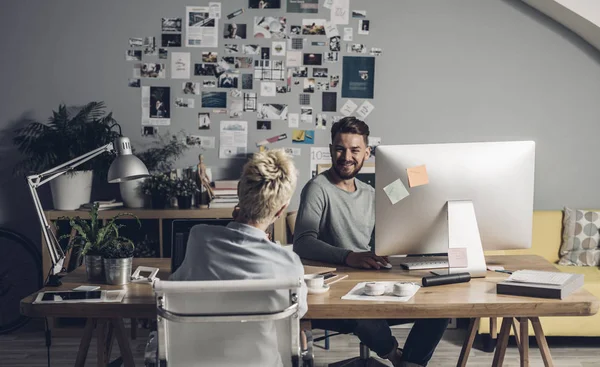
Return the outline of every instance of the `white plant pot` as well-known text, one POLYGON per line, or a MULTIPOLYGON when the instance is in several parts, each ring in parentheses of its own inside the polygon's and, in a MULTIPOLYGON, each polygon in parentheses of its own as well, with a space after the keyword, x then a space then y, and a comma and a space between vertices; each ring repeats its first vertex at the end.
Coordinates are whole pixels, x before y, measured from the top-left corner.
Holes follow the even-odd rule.
POLYGON ((143 194, 141 187, 144 182, 147 178, 141 178, 139 179, 122 182, 119 185, 121 197, 126 207, 133 208, 144 208, 146 203, 146 195, 143 194))
POLYGON ((89 203, 91 199, 92 182, 93 176, 93 171, 89 170, 87 171, 77 171, 64 174, 50 181, 52 195, 54 207, 57 210, 77 210, 82 204, 89 203))

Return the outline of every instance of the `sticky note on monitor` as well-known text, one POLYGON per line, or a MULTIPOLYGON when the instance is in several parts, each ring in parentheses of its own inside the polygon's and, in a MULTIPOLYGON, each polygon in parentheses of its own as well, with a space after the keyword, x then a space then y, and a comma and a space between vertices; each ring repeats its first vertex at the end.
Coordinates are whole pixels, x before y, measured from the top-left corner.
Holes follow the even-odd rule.
POLYGON ((450 268, 467 268, 468 264, 467 249, 463 247, 459 248, 448 248, 448 260, 450 268))
POLYGON ((409 187, 415 187, 428 184, 429 182, 427 171, 425 165, 420 165, 422 166, 418 166, 407 168, 407 173, 408 177, 409 187))
POLYGON ((393 206, 394 205, 409 195, 409 193, 404 185, 400 179, 397 179, 383 188, 384 191, 390 200, 393 206))

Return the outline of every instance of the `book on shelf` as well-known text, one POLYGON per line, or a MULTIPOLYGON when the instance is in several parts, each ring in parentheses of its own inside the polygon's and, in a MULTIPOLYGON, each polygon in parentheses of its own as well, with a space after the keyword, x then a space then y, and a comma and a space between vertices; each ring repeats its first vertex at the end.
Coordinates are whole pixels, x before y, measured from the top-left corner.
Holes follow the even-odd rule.
POLYGON ((211 201, 209 204, 209 208, 230 208, 234 209, 237 204, 237 202, 226 203, 218 202, 215 203, 211 201))
POLYGON ((497 283, 497 293, 500 294, 522 296, 544 298, 563 299, 583 286, 584 282, 584 275, 582 274, 528 270, 515 271, 510 277, 503 281, 497 283))
POLYGON ((239 181, 240 180, 220 180, 218 181, 214 181, 214 188, 217 189, 232 190, 236 190, 236 195, 237 193, 237 189, 239 181))
POLYGON ((104 210, 121 207, 124 205, 123 202, 118 201, 114 200, 109 200, 111 201, 96 201, 88 203, 82 204, 79 209, 82 210, 87 211, 91 211, 92 208, 94 204, 98 203, 99 205, 98 210, 104 210))
POLYGON ((238 194, 237 189, 213 189, 213 192, 215 196, 237 196, 238 194))
POLYGON ((236 205, 239 201, 239 198, 237 197, 225 198, 219 198, 217 197, 212 200, 211 199, 211 203, 236 203, 236 205))

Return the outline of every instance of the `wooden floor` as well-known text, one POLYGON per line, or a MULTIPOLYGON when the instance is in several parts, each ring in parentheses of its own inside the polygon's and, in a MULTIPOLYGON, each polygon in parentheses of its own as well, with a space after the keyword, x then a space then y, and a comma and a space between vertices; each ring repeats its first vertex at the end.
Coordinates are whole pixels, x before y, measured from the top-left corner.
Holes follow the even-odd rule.
MULTIPOLYGON (((32 322, 24 328, 12 334, 0 336, 0 366, 6 367, 13 366, 25 366, 30 367, 47 366, 47 357, 43 329, 39 323, 32 322)), ((585 367, 600 366, 600 340, 596 338, 563 338, 557 339, 549 338, 550 347, 556 366, 565 367, 585 367)), ((315 365, 321 367, 330 363, 353 357, 358 354, 358 340, 355 336, 342 335, 331 338, 331 349, 328 351, 315 347, 315 365)), ((455 367, 459 355, 465 330, 448 330, 438 347, 429 365, 433 367, 455 367)), ((72 366, 78 349, 79 337, 54 337, 52 341, 51 354, 51 366, 72 366)), ((494 355, 473 349, 469 358, 468 366, 490 366, 494 355)), ((145 344, 145 337, 142 330, 138 338, 132 341, 132 348, 137 366, 143 366, 143 352, 145 344)), ((519 366, 518 352, 515 345, 511 343, 506 356, 504 366, 511 367, 519 366)), ((530 338, 530 366, 544 366, 535 344, 535 338, 530 338)), ((88 353, 88 362, 85 366, 95 366, 95 340, 93 340, 88 353)), ((393 329, 394 334, 402 345, 408 331, 407 329, 393 329)), ((118 344, 114 344, 112 352, 113 359, 119 355, 118 344)), ((322 335, 317 331, 317 336, 322 335)))

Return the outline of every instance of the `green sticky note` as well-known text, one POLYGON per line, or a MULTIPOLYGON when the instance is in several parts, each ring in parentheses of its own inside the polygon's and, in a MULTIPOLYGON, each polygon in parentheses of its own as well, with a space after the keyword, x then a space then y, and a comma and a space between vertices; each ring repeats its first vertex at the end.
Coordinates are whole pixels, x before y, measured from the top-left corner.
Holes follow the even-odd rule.
POLYGON ((393 205, 397 203, 409 195, 409 193, 404 185, 400 179, 397 179, 383 188, 384 191, 390 200, 393 205))

